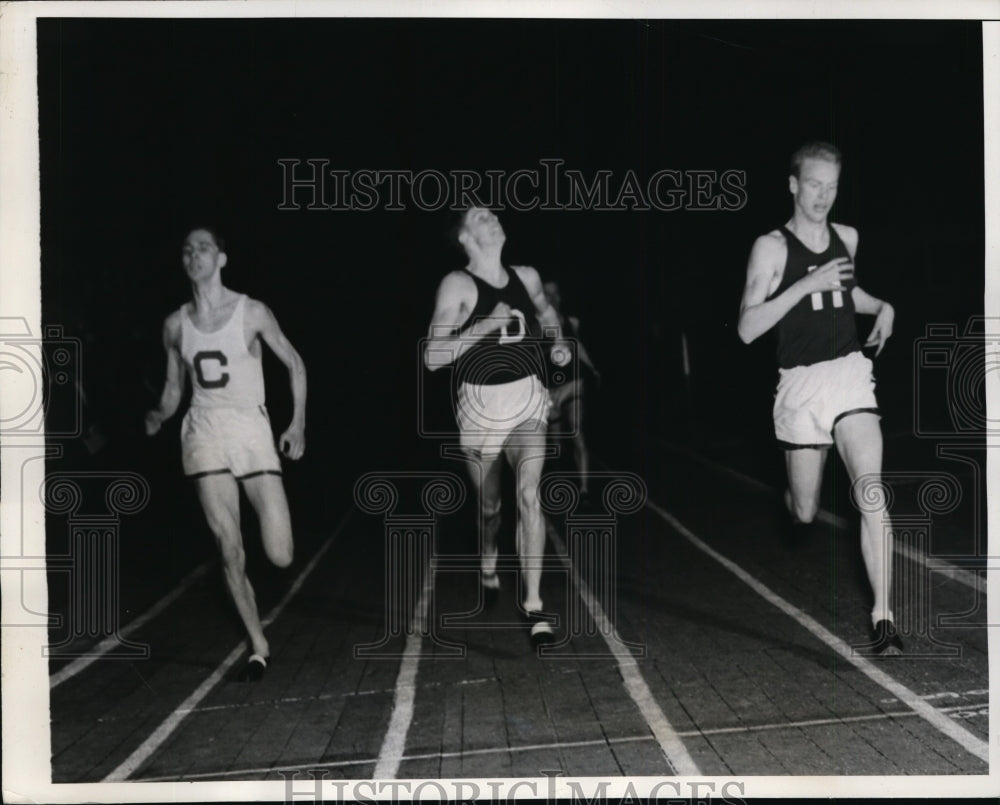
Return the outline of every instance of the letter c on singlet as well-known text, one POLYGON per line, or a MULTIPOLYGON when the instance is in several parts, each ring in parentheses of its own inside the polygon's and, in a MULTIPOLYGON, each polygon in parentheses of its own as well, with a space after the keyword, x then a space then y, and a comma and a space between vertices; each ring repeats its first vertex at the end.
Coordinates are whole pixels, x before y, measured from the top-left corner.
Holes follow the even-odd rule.
POLYGON ((520 310, 512 309, 511 312, 512 317, 516 319, 518 324, 518 331, 512 335, 508 333, 507 324, 502 325, 500 337, 497 342, 501 344, 515 343, 523 340, 526 334, 526 327, 524 314, 520 310))
POLYGON ((228 363, 226 355, 220 351, 202 351, 195 354, 193 361, 196 376, 200 386, 208 389, 225 387, 229 383, 230 375, 226 372, 214 371, 215 376, 211 378, 207 377, 203 368, 203 362, 216 362, 219 367, 225 367, 228 363))

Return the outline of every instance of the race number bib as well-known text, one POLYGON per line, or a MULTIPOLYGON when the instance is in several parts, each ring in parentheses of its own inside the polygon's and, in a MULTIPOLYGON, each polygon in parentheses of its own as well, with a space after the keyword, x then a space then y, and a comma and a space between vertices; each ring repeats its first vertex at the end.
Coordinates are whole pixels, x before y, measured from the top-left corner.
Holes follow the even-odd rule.
POLYGON ((504 324, 501 328, 498 343, 501 344, 518 343, 525 338, 527 332, 525 318, 522 312, 516 309, 511 309, 511 317, 516 320, 517 330, 515 333, 511 334, 508 329, 509 322, 504 324))
POLYGON ((222 351, 200 351, 193 357, 193 364, 197 381, 202 388, 210 389, 226 387, 231 377, 228 372, 223 371, 223 367, 227 367, 228 361, 226 356, 222 351))
MULTIPOLYGON (((815 292, 810 295, 812 310, 818 311, 823 309, 823 292, 815 292)), ((843 307, 843 297, 841 291, 831 291, 832 301, 833 308, 843 307)), ((819 267, 814 265, 807 268, 807 272, 811 273, 819 267)))

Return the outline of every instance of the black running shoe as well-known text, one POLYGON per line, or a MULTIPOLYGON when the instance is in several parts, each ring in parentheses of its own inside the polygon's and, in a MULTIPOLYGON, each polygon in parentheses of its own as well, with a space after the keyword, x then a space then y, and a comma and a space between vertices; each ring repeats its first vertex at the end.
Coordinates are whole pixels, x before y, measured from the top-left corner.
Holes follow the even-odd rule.
POLYGON ((903 645, 893 622, 888 620, 879 620, 872 631, 872 642, 868 649, 872 654, 880 656, 898 656, 904 653, 903 645))
POLYGON ((532 647, 536 649, 541 646, 555 643, 554 616, 543 613, 539 611, 531 611, 526 613, 526 620, 529 627, 529 636, 532 647))
POLYGON ((262 678, 267 667, 267 659, 258 654, 252 654, 243 668, 239 678, 244 682, 257 682, 262 678))
POLYGON ((498 577, 495 572, 490 574, 481 574, 480 586, 482 590, 484 606, 489 609, 494 608, 499 600, 500 590, 500 585, 498 577))

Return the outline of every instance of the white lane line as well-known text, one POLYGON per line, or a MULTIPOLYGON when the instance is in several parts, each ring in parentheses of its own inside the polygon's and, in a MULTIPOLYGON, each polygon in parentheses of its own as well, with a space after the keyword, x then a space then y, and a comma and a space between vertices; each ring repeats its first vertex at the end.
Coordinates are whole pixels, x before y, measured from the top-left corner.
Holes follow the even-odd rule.
MULTIPOLYGON (((918 553, 908 546, 894 540, 894 550, 908 560, 927 569, 979 592, 985 595, 987 588, 986 580, 977 572, 973 572, 953 564, 943 558, 933 557, 918 553)), ((728 475, 750 486, 774 495, 779 494, 772 486, 732 468, 719 463, 693 450, 668 443, 658 438, 659 444, 665 448, 690 458, 710 468, 728 475)), ((849 521, 845 518, 820 508, 817 513, 817 520, 841 529, 847 529, 850 525, 849 521)), ((997 569, 993 566, 989 565, 983 569, 997 569)))
MULTIPOLYGON (((977 572, 973 572, 955 565, 942 558, 932 557, 918 553, 909 546, 894 540, 894 549, 908 560, 977 591, 982 594, 986 594, 987 588, 986 579, 977 572)), ((996 569, 997 565, 991 565, 988 560, 984 570, 996 569)))
POLYGON ((419 664, 422 636, 426 631, 427 615, 433 582, 432 568, 430 562, 424 570, 421 594, 411 622, 395 687, 393 711, 379 754, 373 775, 373 779, 394 779, 404 756, 405 744, 414 711, 416 692, 416 677, 419 664))
MULTIPOLYGON (((289 704, 299 704, 360 697, 383 695, 395 692, 395 688, 384 688, 321 694, 310 696, 286 697, 274 699, 264 699, 235 703, 199 707, 177 712, 192 713, 202 713, 262 707, 272 707, 289 704)), ((447 686, 456 685, 464 686, 485 684, 495 682, 495 677, 490 677, 450 682, 426 681, 421 685, 425 689, 430 689, 447 686)), ((98 717, 97 723, 117 721, 128 716, 98 717)))
MULTIPOLYGON (((968 691, 958 692, 946 691, 922 695, 923 700, 929 700, 945 698, 958 699, 973 696, 986 696, 990 693, 988 689, 976 689, 968 691)), ((880 700, 880 703, 886 704, 890 704, 897 700, 891 698, 880 700)))
POLYGON ((118 638, 127 638, 159 614, 191 587, 195 581, 202 577, 216 561, 210 560, 198 566, 182 579, 175 588, 157 602, 147 611, 123 627, 118 635, 106 638, 92 648, 87 650, 89 654, 77 658, 50 676, 50 691, 82 671, 94 662, 119 646, 118 638))
POLYGON ((865 658, 856 655, 848 644, 825 628, 817 621, 781 597, 738 565, 709 546, 670 514, 651 501, 647 501, 647 506, 696 547, 721 564, 770 603, 792 618, 841 656, 923 718, 930 724, 984 762, 989 762, 988 744, 950 719, 925 701, 916 693, 894 679, 865 658))
MULTIPOLYGON (((507 747, 495 747, 471 750, 404 755, 402 759, 407 762, 414 761, 456 759, 487 755, 539 751, 546 751, 605 746, 656 741, 654 735, 641 735, 571 742, 558 742, 507 747)), ((716 735, 804 728, 819 726, 835 726, 855 723, 915 717, 919 715, 911 710, 842 717, 836 717, 769 724, 711 728, 702 730, 679 731, 678 736, 693 738, 716 735)), ((296 772, 366 765, 376 763, 375 758, 306 763, 289 765, 235 769, 219 772, 211 772, 142 778, 136 778, 134 782, 163 782, 230 777, 246 777, 271 773, 296 772)), ((967 706, 954 706, 940 709, 944 713, 968 711, 967 706)), ((987 714, 977 711, 976 715, 987 714)))
POLYGON ((552 523, 546 518, 546 530, 564 564, 571 574, 580 596, 586 605, 596 626, 616 660, 626 689, 648 725, 670 766, 680 775, 699 776, 701 772, 657 702, 641 673, 634 657, 627 647, 617 639, 617 630, 569 558, 565 545, 552 523))
MULTIPOLYGON (((188 714, 193 712, 204 713, 220 711, 312 703, 340 699, 350 699, 358 697, 386 695, 395 692, 395 688, 385 688, 322 694, 304 697, 286 697, 200 707, 181 712, 188 714)), ((986 689, 977 689, 963 692, 942 692, 920 695, 926 701, 941 699, 961 699, 985 696, 990 692, 986 689)), ((445 682, 425 680, 421 685, 422 690, 444 687, 478 685, 496 682, 494 677, 445 682)), ((945 712, 986 706, 985 702, 973 702, 963 705, 954 705, 940 709, 945 712)), ((119 720, 119 716, 98 718, 96 722, 101 723, 119 720)), ((895 698, 879 699, 879 704, 892 704, 899 701, 895 698)), ((895 715, 915 715, 911 710, 895 715)), ((882 715, 869 716, 861 718, 881 718, 882 715)), ((688 734, 681 730, 678 734, 683 737, 688 734)), ((794 723, 821 723, 810 721, 794 723)))
MULTIPOLYGON (((772 731, 792 728, 796 729, 820 726, 836 726, 836 725, 914 717, 921 714, 911 711, 890 712, 818 719, 813 719, 765 724, 712 728, 699 731, 681 732, 681 736, 696 735, 716 735, 738 733, 751 733, 763 731, 772 731)), ((988 715, 988 707, 981 705, 975 706, 962 705, 939 708, 938 713, 959 713, 961 718, 974 710, 976 715, 988 715)))
MULTIPOLYGON (((226 673, 245 651, 247 643, 244 639, 229 654, 208 678, 173 711, 141 745, 124 761, 104 778, 102 782, 119 782, 127 780, 142 764, 158 750, 186 717, 212 690, 224 677, 226 673)), ((265 628, 276 619, 299 590, 349 520, 354 510, 352 507, 295 580, 286 594, 261 622, 265 628)))
MULTIPOLYGON (((452 759, 501 754, 578 748, 635 742, 654 741, 656 736, 648 735, 582 741, 493 747, 471 750, 407 755, 402 758, 407 761, 416 761, 442 759, 452 759)), ((320 762, 271 767, 263 767, 186 775, 182 778, 178 776, 142 778, 135 781, 148 782, 171 781, 181 779, 189 779, 285 772, 364 765, 376 762, 374 758, 320 762)), ((382 779, 377 774, 371 779, 382 779)))

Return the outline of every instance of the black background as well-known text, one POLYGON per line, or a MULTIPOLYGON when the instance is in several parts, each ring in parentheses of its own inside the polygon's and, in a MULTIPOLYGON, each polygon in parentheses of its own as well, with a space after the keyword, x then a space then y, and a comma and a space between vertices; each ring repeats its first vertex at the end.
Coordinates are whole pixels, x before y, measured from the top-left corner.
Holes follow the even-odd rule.
MULTIPOLYGON (((180 244, 188 228, 210 222, 228 235, 227 285, 267 301, 309 370, 308 454, 287 476, 301 507, 319 525, 365 469, 435 468, 439 442, 418 437, 418 411, 428 402, 431 421, 448 426, 447 380, 424 374, 418 356, 440 277, 464 261, 446 240, 447 212, 282 211, 282 159, 324 158, 339 170, 517 170, 556 157, 588 176, 601 169, 647 177, 658 169, 746 171, 747 204, 739 211, 500 211, 508 236, 505 260, 534 265, 544 278, 557 278, 605 381, 591 396, 588 424, 593 445, 609 456, 653 433, 674 439, 768 441, 775 368, 771 339, 745 347, 734 333, 747 258, 754 238, 789 218, 788 155, 805 140, 826 138, 846 155, 833 219, 859 228, 858 281, 897 308, 896 334, 875 365, 887 433, 913 430, 914 345, 929 323, 963 324, 983 306, 982 44, 979 23, 938 21, 344 20, 43 20, 38 20, 41 163, 43 318, 83 341, 82 378, 89 420, 99 421, 111 440, 98 461, 152 473, 155 489, 181 482, 176 422, 154 441, 142 436, 142 419, 162 386, 161 321, 190 296, 180 263, 180 244), (691 384, 683 383, 681 333, 690 345, 691 384)), ((277 430, 286 426, 291 406, 284 369, 273 358, 267 363, 269 407, 277 430)))

